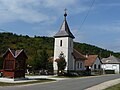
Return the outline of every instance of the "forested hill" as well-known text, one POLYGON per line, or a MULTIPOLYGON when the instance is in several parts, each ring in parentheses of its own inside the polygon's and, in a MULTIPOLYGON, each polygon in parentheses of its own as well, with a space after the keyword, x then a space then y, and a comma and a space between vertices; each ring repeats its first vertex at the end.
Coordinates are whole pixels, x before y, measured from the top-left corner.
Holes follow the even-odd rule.
MULTIPOLYGON (((27 54, 29 59, 28 59, 27 63, 31 63, 31 60, 32 62, 35 58, 40 56, 43 51, 47 53, 48 54, 48 58, 49 57, 53 56, 54 42, 54 38, 50 37, 38 36, 30 37, 26 35, 26 36, 19 35, 11 33, 0 33, 0 53, 1 57, 2 55, 8 48, 15 49, 24 49, 27 54)), ((98 47, 83 43, 74 42, 74 48, 81 52, 81 53, 86 54, 86 53, 89 54, 98 54, 102 57, 106 57, 110 55, 110 54, 115 55, 115 56, 120 57, 120 53, 115 53, 111 51, 106 50, 98 47)))

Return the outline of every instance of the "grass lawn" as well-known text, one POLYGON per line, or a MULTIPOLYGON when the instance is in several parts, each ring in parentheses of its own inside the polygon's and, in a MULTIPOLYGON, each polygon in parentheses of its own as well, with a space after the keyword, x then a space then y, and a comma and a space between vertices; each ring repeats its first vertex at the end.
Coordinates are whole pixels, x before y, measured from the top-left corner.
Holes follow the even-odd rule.
POLYGON ((118 84, 105 89, 103 90, 120 90, 120 83, 118 84))
POLYGON ((0 86, 9 86, 22 85, 30 84, 41 83, 45 82, 56 81, 52 79, 39 79, 39 80, 27 82, 16 83, 12 83, 0 82, 0 86))

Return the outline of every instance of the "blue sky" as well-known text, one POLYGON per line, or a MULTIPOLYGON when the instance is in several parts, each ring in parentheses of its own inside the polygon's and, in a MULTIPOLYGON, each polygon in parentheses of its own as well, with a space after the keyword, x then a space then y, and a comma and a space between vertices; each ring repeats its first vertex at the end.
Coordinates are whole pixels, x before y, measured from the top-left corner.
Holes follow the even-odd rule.
MULTIPOLYGON (((86 43, 98 46, 102 48, 111 50, 116 52, 120 52, 120 0, 95 0, 94 4, 90 11, 88 16, 83 25, 82 24, 83 21, 85 17, 88 12, 93 0, 0 0, 0 29, 1 29, 18 34, 33 36, 35 35, 40 36, 53 36, 59 29, 63 20, 64 9, 66 8, 68 9, 67 14, 68 12, 67 20, 72 33, 73 33, 75 37, 75 41, 83 43, 86 43)), ((4 31, 0 30, 0 33, 4 31)))

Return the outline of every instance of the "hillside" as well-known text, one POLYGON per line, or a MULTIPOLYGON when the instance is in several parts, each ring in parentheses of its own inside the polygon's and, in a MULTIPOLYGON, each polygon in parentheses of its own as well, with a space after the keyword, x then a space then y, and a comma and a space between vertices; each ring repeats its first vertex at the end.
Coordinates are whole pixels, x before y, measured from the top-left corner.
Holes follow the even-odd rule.
MULTIPOLYGON (((19 35, 11 33, 0 33, 0 53, 1 57, 2 55, 7 49, 7 48, 18 49, 24 49, 27 54, 29 59, 28 58, 27 63, 31 64, 32 61, 36 59, 36 55, 37 56, 39 57, 43 51, 46 51, 48 55, 48 57, 49 57, 53 56, 54 42, 54 38, 50 37, 46 37, 42 36, 43 37, 38 36, 30 37, 26 35, 26 36, 19 35)), ((91 45, 83 43, 74 42, 74 48, 81 52, 81 53, 86 54, 97 54, 101 56, 102 57, 106 57, 110 55, 111 54, 116 56, 120 58, 120 53, 115 53, 111 51, 107 50, 91 45)))

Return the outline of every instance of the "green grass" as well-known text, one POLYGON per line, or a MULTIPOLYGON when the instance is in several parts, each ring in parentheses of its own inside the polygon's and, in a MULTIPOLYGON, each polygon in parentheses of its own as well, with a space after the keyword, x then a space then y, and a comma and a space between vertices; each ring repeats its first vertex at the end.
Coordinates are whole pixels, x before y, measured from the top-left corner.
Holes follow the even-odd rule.
POLYGON ((22 85, 31 84, 40 83, 47 82, 56 81, 52 79, 39 79, 35 81, 26 82, 14 83, 10 83, 0 82, 0 86, 9 86, 22 85))
POLYGON ((118 84, 105 89, 103 90, 120 90, 120 83, 118 84))

